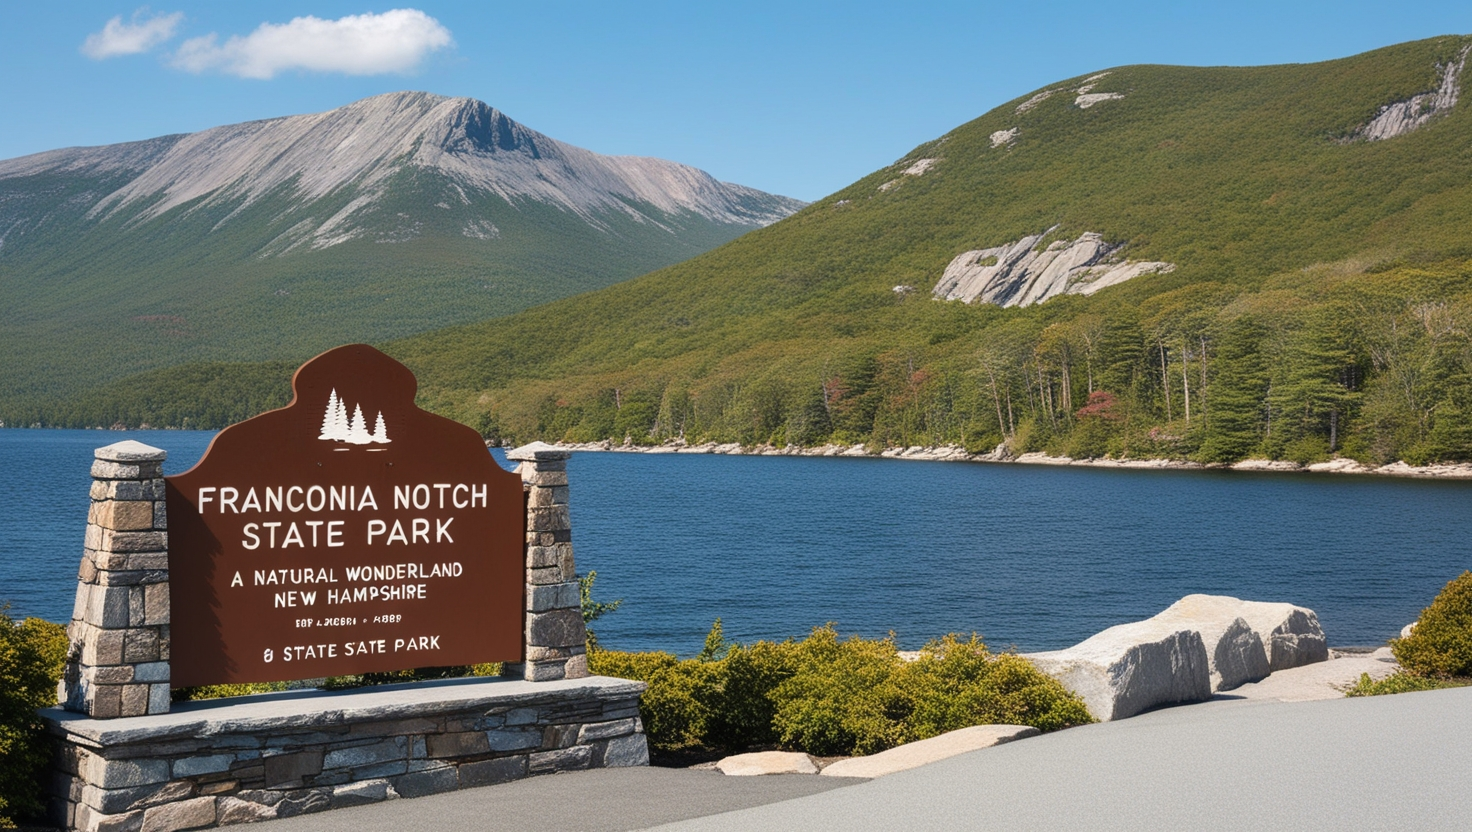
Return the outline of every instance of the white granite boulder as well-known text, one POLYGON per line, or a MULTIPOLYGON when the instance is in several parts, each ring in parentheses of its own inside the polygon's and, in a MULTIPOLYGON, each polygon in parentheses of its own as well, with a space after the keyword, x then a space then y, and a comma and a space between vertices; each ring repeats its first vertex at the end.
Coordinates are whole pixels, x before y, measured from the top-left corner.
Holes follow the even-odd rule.
POLYGON ((1286 603, 1245 601, 1228 596, 1193 594, 1185 597, 1149 620, 1115 626, 1065 650, 1025 655, 1041 669, 1081 696, 1093 715, 1102 721, 1128 717, 1157 705, 1205 700, 1217 690, 1227 690, 1266 678, 1270 673, 1329 659, 1326 639, 1314 611, 1286 603))
POLYGON ((1215 598, 1238 605, 1236 615, 1244 619, 1262 639, 1272 672, 1328 660, 1329 656, 1326 637, 1314 611, 1288 603, 1243 601, 1225 596, 1187 596, 1183 601, 1194 598, 1215 598))
POLYGON ((739 754, 723 758, 714 766, 723 773, 732 776, 754 776, 778 774, 817 774, 819 769, 810 756, 801 752, 766 751, 739 754))
POLYGON ((1212 691, 1230 690, 1246 683, 1259 681, 1270 674, 1271 668, 1263 636, 1240 614, 1245 603, 1235 598, 1197 594, 1184 597, 1151 619, 1171 628, 1195 630, 1201 634, 1208 658, 1212 691))
POLYGON ((1096 720, 1107 721, 1126 718, 1160 705, 1204 701, 1212 696, 1209 659, 1201 634, 1193 629, 1184 629, 1151 619, 1112 627, 1066 650, 1024 655, 1040 669, 1080 696, 1096 720))
POLYGON ((1312 610, 1286 603, 1247 601, 1228 596, 1195 594, 1186 596, 1155 617, 1179 626, 1197 628, 1202 634, 1213 662, 1214 689, 1226 690, 1249 681, 1256 681, 1273 672, 1329 659, 1327 641, 1316 615, 1312 610), (1243 622, 1261 642, 1266 657, 1266 668, 1259 667, 1250 645, 1251 638, 1242 633, 1237 621, 1243 622), (1221 643, 1229 634, 1236 640, 1223 647, 1221 643))

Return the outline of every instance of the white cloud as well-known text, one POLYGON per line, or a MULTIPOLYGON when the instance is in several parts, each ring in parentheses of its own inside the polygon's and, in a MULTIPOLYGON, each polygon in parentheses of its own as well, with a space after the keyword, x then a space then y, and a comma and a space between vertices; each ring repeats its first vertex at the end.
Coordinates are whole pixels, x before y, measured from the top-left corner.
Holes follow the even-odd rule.
POLYGON ((81 47, 81 51, 89 57, 97 60, 146 52, 171 38, 184 16, 182 12, 145 17, 146 7, 134 12, 129 23, 124 23, 121 16, 115 16, 107 22, 102 30, 88 36, 81 47))
POLYGON ((270 79, 280 72, 294 69, 364 76, 413 70, 430 52, 453 44, 450 32, 435 19, 417 9, 398 9, 378 14, 364 14, 326 21, 312 16, 294 18, 286 24, 263 23, 247 36, 232 36, 221 45, 215 33, 185 41, 174 57, 174 66, 193 72, 218 71, 246 78, 270 79))

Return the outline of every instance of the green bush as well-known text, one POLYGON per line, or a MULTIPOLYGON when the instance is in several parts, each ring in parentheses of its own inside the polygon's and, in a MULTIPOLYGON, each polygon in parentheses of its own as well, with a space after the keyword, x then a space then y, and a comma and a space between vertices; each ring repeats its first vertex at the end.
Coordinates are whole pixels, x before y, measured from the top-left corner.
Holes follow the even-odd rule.
POLYGON ((1346 696, 1355 697, 1387 695, 1465 686, 1470 683, 1465 680, 1451 680, 1417 675, 1400 671, 1380 680, 1372 680, 1368 673, 1363 673, 1357 683, 1346 691, 1346 696))
POLYGON ((649 686, 640 699, 640 714, 648 740, 655 750, 674 751, 707 746, 706 736, 711 704, 721 667, 715 663, 692 660, 680 661, 672 654, 664 652, 629 653, 593 649, 588 653, 590 670, 595 674, 645 681, 649 686))
POLYGON ((16 818, 41 812, 39 781, 50 761, 50 747, 44 740, 44 726, 35 711, 39 708, 56 704, 56 687, 64 663, 68 643, 63 626, 35 618, 28 618, 17 624, 0 606, 0 827, 13 826, 16 818))
POLYGON ((730 647, 720 662, 721 682, 707 718, 706 741, 714 747, 740 751, 750 748, 776 745, 780 739, 774 723, 777 707, 773 692, 796 673, 796 644, 790 641, 779 643, 761 641, 751 645, 730 647))
POLYGON ((726 644, 717 621, 699 658, 681 661, 669 653, 623 653, 594 648, 589 655, 590 668, 598 674, 643 680, 650 685, 641 702, 641 713, 651 745, 658 751, 704 750, 739 751, 755 747, 781 746, 820 755, 866 754, 976 724, 1003 723, 1032 725, 1047 731, 1094 721, 1078 698, 1018 655, 991 655, 977 636, 964 640, 953 635, 927 645, 916 662, 901 660, 893 640, 841 639, 832 625, 818 628, 804 641, 760 642, 747 646, 726 644))
POLYGON ((795 674, 771 693, 776 707, 774 725, 783 744, 819 755, 867 754, 902 743, 904 721, 910 716, 910 704, 891 681, 902 666, 893 640, 867 640, 856 638, 840 640, 832 626, 815 629, 808 639, 798 645, 795 674))
POLYGON ((915 741, 976 724, 1029 724, 1045 732, 1094 722, 1081 700, 1052 678, 1037 670, 1029 661, 1014 654, 991 655, 975 634, 967 642, 950 635, 925 647, 919 660, 903 666, 899 681, 909 692, 915 704, 904 741, 915 741))
POLYGON ((1433 677, 1472 676, 1472 571, 1468 571, 1451 581, 1422 613, 1411 635, 1402 639, 1392 639, 1390 643, 1396 659, 1409 673, 1433 677))

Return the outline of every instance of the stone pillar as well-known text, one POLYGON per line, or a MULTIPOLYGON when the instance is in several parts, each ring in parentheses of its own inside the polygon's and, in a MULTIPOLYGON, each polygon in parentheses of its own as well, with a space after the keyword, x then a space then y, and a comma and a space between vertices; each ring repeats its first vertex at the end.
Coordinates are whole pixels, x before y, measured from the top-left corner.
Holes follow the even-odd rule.
POLYGON ((505 675, 519 675, 529 682, 588 677, 586 654, 586 630, 582 619, 579 588, 574 568, 566 468, 570 452, 537 442, 507 452, 507 459, 520 462, 517 471, 523 480, 527 506, 525 560, 526 578, 525 663, 507 665, 505 675))
POLYGON ((68 629, 70 646, 57 698, 64 707, 100 719, 167 713, 170 705, 169 625, 170 609, 164 481, 161 474, 164 451, 130 440, 97 449, 92 469, 91 503, 73 616, 68 629))

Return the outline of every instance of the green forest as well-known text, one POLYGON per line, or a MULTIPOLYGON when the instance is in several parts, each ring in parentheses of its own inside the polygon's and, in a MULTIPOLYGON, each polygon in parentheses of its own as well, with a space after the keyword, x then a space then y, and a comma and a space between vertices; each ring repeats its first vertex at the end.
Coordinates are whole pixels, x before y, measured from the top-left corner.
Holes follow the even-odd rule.
MULTIPOLYGON (((1036 450, 1076 457, 1186 458, 1216 463, 1257 456, 1310 462, 1339 455, 1374 463, 1472 460, 1472 116, 1465 101, 1411 133, 1371 143, 1356 132, 1387 105, 1436 88, 1469 41, 1448 36, 1319 64, 1248 68, 1125 67, 1020 96, 794 215, 698 257, 626 282, 503 317, 380 343, 418 374, 421 404, 505 441, 728 442, 782 445, 864 444, 870 447, 955 444, 980 453, 1005 443, 1013 454, 1036 450), (948 263, 961 252, 1001 245, 1056 227, 1038 246, 1093 230, 1135 260, 1165 261, 1177 267, 1087 295, 1065 295, 1021 309, 932 300, 931 291, 948 263), (1085 81, 1122 97, 1082 109, 1072 96, 1085 81), (921 158, 938 160, 922 176, 901 173, 921 158), (990 136, 1014 128, 1015 141, 998 145, 990 136)), ((0 404, 7 425, 222 425, 288 399, 291 361, 268 365, 188 365, 125 378, 76 397, 0 404)))
POLYGON ((671 439, 781 445, 866 444, 872 448, 951 444, 981 453, 1005 442, 1013 454, 1040 450, 1074 457, 1187 458, 1213 463, 1256 457, 1312 462, 1338 455, 1381 464, 1401 459, 1413 464, 1472 458, 1472 264, 1460 261, 1350 273, 1326 268, 1309 280, 1295 274, 1292 288, 1271 283, 1254 292, 1207 282, 1163 292, 1138 303, 1120 297, 1060 298, 1024 311, 975 308, 911 297, 895 299, 892 328, 877 326, 864 338, 839 336, 843 322, 774 356, 757 347, 701 373, 701 355, 662 379, 634 372, 585 380, 579 389, 558 381, 526 382, 489 412, 451 394, 430 403, 512 441, 628 439, 643 444, 671 439))

